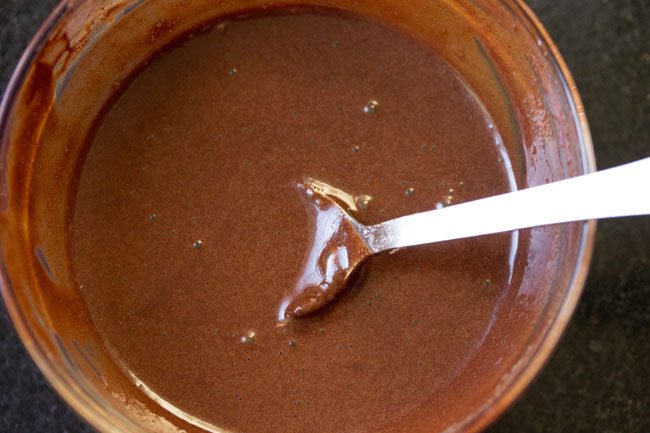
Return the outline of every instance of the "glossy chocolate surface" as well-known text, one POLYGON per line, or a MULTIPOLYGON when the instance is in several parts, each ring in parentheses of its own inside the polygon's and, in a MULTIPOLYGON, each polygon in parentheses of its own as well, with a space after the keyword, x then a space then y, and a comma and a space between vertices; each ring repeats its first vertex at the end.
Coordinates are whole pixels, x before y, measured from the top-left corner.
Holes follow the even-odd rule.
POLYGON ((514 272, 511 234, 410 249, 370 260, 350 288, 326 309, 300 321, 285 321, 281 301, 299 284, 307 284, 300 272, 319 236, 311 211, 329 215, 326 208, 306 209, 295 183, 307 175, 324 180, 354 195, 372 197, 357 217, 370 222, 510 190, 492 120, 453 70, 431 50, 396 31, 360 18, 314 12, 280 13, 228 21, 166 53, 141 72, 109 110, 98 129, 81 174, 74 211, 72 255, 76 279, 99 334, 123 370, 173 406, 212 425, 236 431, 259 432, 377 431, 432 410, 426 403, 463 368, 483 342, 514 272))

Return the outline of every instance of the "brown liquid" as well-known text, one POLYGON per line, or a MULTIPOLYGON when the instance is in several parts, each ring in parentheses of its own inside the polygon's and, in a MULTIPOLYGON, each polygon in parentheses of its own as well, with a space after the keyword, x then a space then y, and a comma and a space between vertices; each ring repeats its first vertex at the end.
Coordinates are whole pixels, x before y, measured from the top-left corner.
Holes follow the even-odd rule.
POLYGON ((93 142, 80 178, 73 223, 73 257, 76 277, 99 334, 120 368, 158 400, 175 407, 182 417, 241 432, 366 432, 399 430, 406 420, 436 413, 428 402, 463 370, 486 338, 513 273, 511 236, 506 234, 407 249, 369 261, 334 302, 316 314, 300 320, 281 321, 282 300, 293 291, 314 239, 308 213, 294 184, 305 176, 321 179, 355 196, 370 195, 372 199, 354 215, 367 224, 510 190, 510 176, 489 117, 451 68, 428 48, 389 28, 357 18, 307 12, 295 14, 248 17, 188 41, 154 62, 137 77, 106 115, 93 142))

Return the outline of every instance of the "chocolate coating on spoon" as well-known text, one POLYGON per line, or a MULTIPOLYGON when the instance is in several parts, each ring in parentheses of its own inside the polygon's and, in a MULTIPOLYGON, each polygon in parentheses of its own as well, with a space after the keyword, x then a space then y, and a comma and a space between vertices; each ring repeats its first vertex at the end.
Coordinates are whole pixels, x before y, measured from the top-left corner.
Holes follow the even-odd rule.
POLYGON ((311 249, 306 264, 295 288, 295 293, 287 307, 285 315, 289 317, 301 317, 315 312, 333 300, 346 286, 347 279, 355 268, 370 255, 370 251, 350 216, 333 200, 328 196, 315 192, 311 186, 307 185, 304 189, 308 207, 313 214, 315 222, 314 237, 311 249))

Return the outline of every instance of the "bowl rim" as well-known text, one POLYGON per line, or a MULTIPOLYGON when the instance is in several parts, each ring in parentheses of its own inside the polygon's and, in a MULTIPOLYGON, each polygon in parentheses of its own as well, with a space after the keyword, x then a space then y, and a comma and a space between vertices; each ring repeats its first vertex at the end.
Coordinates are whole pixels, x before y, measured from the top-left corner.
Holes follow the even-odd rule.
MULTIPOLYGON (((467 424, 463 426, 466 433, 479 433, 492 424, 516 401, 533 381, 550 358, 564 334, 584 289, 593 254, 596 234, 597 220, 590 220, 582 223, 580 242, 576 258, 576 264, 565 295, 551 324, 541 338, 541 343, 531 355, 526 365, 514 378, 495 400, 467 418, 467 424)), ((592 138, 583 103, 572 75, 558 48, 548 32, 531 8, 522 0, 510 0, 530 22, 549 52, 549 58, 564 86, 576 126, 581 156, 582 171, 586 174, 597 170, 592 138)), ((464 430, 451 429, 448 433, 460 432, 464 430)))
MULTIPOLYGON (((478 433, 498 419, 514 402, 532 382, 555 350, 567 327, 583 291, 593 254, 596 230, 596 220, 582 222, 579 246, 575 266, 565 295, 554 318, 524 367, 509 383, 498 396, 457 424, 449 428, 445 433, 463 432, 478 433)), ((134 424, 118 412, 109 413, 104 405, 97 401, 76 384, 73 377, 59 368, 44 351, 19 305, 9 281, 4 263, 0 260, 0 290, 9 316, 21 342, 50 385, 80 417, 99 431, 108 433, 121 432, 146 432, 142 428, 134 424)), ((549 50, 549 58, 563 83, 576 127, 581 155, 582 170, 585 174, 595 171, 596 165, 592 139, 583 104, 574 80, 564 59, 544 26, 524 0, 496 0, 512 3, 532 25, 533 29, 549 50)), ((41 25, 23 52, 11 76, 0 102, 0 156, 5 154, 7 144, 5 139, 12 105, 26 80, 27 74, 40 50, 47 42, 53 31, 61 22, 72 7, 70 0, 61 0, 41 25)))

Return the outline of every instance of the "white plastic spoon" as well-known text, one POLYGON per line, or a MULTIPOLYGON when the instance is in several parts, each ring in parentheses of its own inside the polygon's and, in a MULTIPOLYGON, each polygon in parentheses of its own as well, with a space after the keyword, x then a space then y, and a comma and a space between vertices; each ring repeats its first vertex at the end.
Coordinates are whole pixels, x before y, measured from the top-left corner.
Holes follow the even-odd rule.
POLYGON ((401 217, 373 225, 364 225, 356 220, 312 183, 307 185, 307 191, 316 198, 319 211, 316 226, 317 237, 309 260, 293 296, 287 301, 286 316, 303 316, 320 308, 332 300, 345 285, 348 277, 357 267, 374 254, 388 250, 564 222, 650 214, 650 157, 645 159, 610 169, 526 189, 451 206, 401 217))

